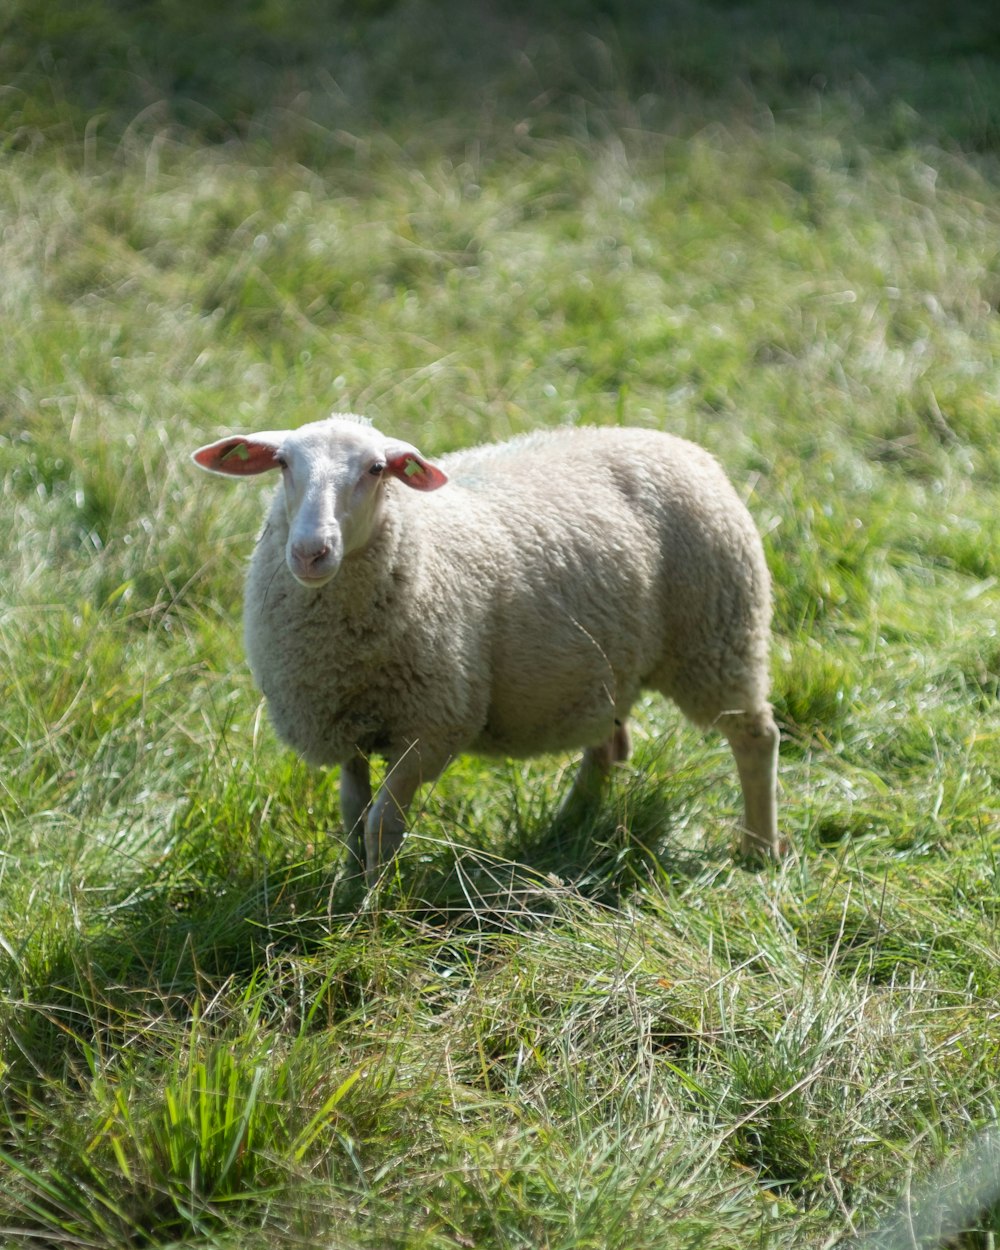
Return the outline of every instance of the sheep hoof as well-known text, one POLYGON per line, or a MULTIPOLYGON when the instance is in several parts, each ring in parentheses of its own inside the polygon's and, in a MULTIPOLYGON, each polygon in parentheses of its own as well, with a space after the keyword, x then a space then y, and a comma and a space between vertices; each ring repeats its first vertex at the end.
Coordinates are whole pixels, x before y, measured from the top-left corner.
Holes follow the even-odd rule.
POLYGON ((747 866, 759 868, 767 864, 777 865, 783 861, 791 850, 791 841, 779 834, 772 839, 759 838, 749 831, 743 830, 738 856, 747 866))

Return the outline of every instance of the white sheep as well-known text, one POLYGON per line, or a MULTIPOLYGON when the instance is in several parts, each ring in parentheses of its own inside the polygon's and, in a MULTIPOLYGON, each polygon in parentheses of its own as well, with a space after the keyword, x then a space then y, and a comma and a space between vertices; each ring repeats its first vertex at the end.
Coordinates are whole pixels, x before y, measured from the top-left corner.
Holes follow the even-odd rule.
POLYGON ((461 752, 518 757, 582 747, 584 757, 567 803, 590 802, 613 764, 629 756, 629 710, 643 688, 661 691, 698 725, 722 730, 734 753, 744 797, 743 851, 780 856, 775 799, 778 733, 768 701, 770 583, 760 539, 750 515, 713 457, 696 445, 668 434, 638 428, 561 428, 444 455, 436 464, 354 415, 336 415, 291 431, 231 435, 193 453, 199 467, 235 477, 280 470, 282 479, 251 561, 245 590, 244 623, 248 658, 278 734, 312 764, 341 766, 341 810, 352 850, 373 878, 402 843, 408 808, 420 784, 432 781, 461 752), (385 779, 373 800, 368 756, 375 753, 386 761, 385 779))

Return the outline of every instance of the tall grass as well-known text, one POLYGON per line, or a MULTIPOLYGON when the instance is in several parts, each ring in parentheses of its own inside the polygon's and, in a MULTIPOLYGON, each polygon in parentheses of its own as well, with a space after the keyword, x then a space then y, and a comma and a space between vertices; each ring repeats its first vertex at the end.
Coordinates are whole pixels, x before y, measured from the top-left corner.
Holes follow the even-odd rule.
MULTIPOLYGON (((251 8, 237 15, 216 76, 204 28, 180 5, 140 29, 136 10, 12 7, 4 56, 36 39, 10 83, 0 196, 0 502, 0 1228, 9 1244, 396 1247, 830 1246, 857 1236, 896 1237, 916 1193, 925 1230, 965 1181, 941 1166, 997 1122, 1000 1036, 1000 652, 998 602, 1000 207, 986 9, 906 24, 890 4, 854 13, 689 6, 554 10, 547 23, 511 4, 488 11, 486 32, 466 15, 421 74, 396 72, 441 29, 419 5, 385 4, 361 16, 328 10, 342 43, 321 52, 298 8, 251 8), (761 524, 776 585, 774 701, 782 727, 782 823, 795 850, 781 869, 752 874, 731 860, 740 796, 725 748, 651 698, 638 714, 636 758, 583 828, 554 818, 572 760, 458 761, 420 802, 395 878, 365 906, 343 878, 335 775, 310 771, 277 743, 243 665, 238 602, 264 496, 196 478, 187 452, 224 429, 293 426, 335 408, 363 411, 431 453, 540 426, 581 421, 667 428, 703 442, 721 458, 761 524), (164 102, 143 112, 136 83, 164 102), (122 78, 131 46, 143 73, 122 78)), ((956 1223, 927 1234, 967 1248, 993 1245, 999 1194, 982 1183, 956 1223)))

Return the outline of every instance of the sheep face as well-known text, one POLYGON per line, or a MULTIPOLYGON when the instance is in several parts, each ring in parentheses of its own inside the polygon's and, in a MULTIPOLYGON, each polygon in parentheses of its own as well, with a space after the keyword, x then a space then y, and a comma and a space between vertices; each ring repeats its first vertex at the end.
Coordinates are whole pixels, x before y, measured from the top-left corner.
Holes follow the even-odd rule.
POLYGON ((344 559, 365 549, 378 531, 382 514, 385 481, 392 476, 412 489, 433 490, 447 483, 446 474, 427 461, 412 445, 388 438, 356 420, 333 417, 289 431, 234 435, 196 450, 193 457, 196 464, 210 472, 240 477, 280 471, 288 529, 285 557, 290 574, 303 586, 316 589, 334 578, 344 559))

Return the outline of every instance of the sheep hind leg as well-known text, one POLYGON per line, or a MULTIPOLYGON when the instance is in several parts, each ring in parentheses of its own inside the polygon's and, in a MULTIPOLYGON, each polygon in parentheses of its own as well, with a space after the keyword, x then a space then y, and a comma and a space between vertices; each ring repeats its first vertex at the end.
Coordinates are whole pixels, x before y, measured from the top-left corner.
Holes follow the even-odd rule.
POLYGON ((779 732, 769 707, 754 715, 742 713, 721 717, 718 725, 728 740, 736 762, 744 800, 744 819, 741 848, 746 856, 780 859, 784 849, 778 831, 776 794, 779 732))
POLYGON ((626 718, 616 719, 614 732, 603 742, 585 750, 575 779, 560 811, 560 816, 578 819, 601 797, 609 774, 615 765, 627 761, 631 753, 631 737, 626 718))

